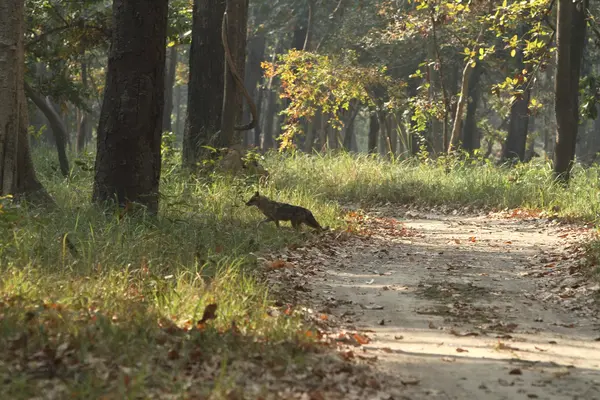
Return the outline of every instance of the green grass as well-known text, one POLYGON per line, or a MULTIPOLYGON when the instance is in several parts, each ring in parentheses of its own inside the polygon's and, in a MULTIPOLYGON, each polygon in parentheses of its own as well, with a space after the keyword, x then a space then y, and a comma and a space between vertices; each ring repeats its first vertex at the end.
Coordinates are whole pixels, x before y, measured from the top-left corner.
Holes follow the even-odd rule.
POLYGON ((585 169, 579 167, 575 169, 572 181, 567 189, 555 183, 549 163, 538 160, 529 164, 521 164, 513 168, 501 167, 479 161, 451 160, 446 163, 420 163, 415 160, 393 162, 377 157, 339 153, 317 156, 298 154, 293 157, 273 156, 267 158, 267 168, 272 171, 271 177, 272 185, 278 188, 288 190, 299 189, 312 192, 317 198, 368 205, 386 203, 429 205, 466 206, 503 209, 517 207, 549 210, 557 210, 561 217, 585 221, 596 221, 600 215, 600 167, 596 166, 585 169))
MULTIPOLYGON (((255 181, 216 175, 189 178, 168 165, 164 169, 161 184, 161 208, 159 218, 141 215, 120 217, 118 210, 103 210, 90 204, 93 174, 76 165, 69 180, 62 179, 54 167, 54 153, 40 150, 35 155, 39 177, 60 206, 53 211, 31 208, 6 209, 0 220, 0 327, 0 379, 3 394, 12 399, 30 398, 53 386, 58 398, 128 398, 190 394, 224 396, 247 371, 231 363, 261 354, 253 363, 260 370, 291 364, 301 364, 312 341, 300 316, 282 314, 274 317, 267 315, 274 301, 260 275, 256 254, 303 242, 310 233, 298 233, 288 227, 277 230, 274 224, 255 225, 264 218, 257 209, 244 204, 256 188, 255 181), (179 329, 194 326, 209 303, 218 304, 217 318, 198 330, 179 329), (66 246, 65 235, 76 245, 78 256, 71 254, 66 246)), ((310 207, 325 225, 339 226, 340 208, 334 202, 312 198, 309 192, 291 188, 283 190, 267 187, 262 190, 273 197, 310 207)), ((82 160, 93 166, 90 158, 82 160)))
MULTIPOLYGON (((222 397, 252 372, 246 361, 260 371, 305 365, 307 350, 314 348, 301 317, 293 315, 268 316, 275 299, 260 276, 256 254, 303 242, 309 234, 265 224, 256 230, 256 224, 263 218, 257 209, 243 204, 259 186, 256 178, 233 178, 217 174, 189 177, 179 171, 176 160, 165 165, 161 182, 161 208, 159 217, 139 216, 120 217, 118 210, 102 210, 90 203, 93 174, 80 165, 94 166, 92 156, 81 157, 68 180, 59 176, 53 150, 37 151, 35 157, 38 176, 60 206, 52 211, 23 207, 17 209, 5 208, 0 220, 0 384, 8 399, 23 399, 54 391, 55 398, 163 398, 181 398, 191 394, 222 397), (185 330, 201 318, 205 305, 218 303, 217 319, 198 330, 185 330), (77 246, 77 258, 67 250, 65 236, 77 246)), ((540 162, 510 169, 479 162, 473 165, 461 160, 449 161, 451 165, 425 164, 414 161, 392 162, 376 157, 330 154, 322 156, 268 154, 264 162, 271 175, 260 191, 273 199, 309 207, 323 226, 343 227, 341 204, 353 203, 365 206, 383 203, 511 208, 515 207, 557 209, 563 217, 596 222, 600 209, 600 168, 576 169, 569 189, 554 184, 549 166, 540 162)))

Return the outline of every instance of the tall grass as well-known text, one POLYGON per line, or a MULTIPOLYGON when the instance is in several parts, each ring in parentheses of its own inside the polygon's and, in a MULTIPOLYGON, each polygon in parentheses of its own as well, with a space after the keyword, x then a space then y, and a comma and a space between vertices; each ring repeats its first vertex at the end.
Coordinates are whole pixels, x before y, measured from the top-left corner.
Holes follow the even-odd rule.
POLYGON ((555 182, 550 165, 541 159, 528 164, 519 164, 511 168, 500 166, 478 160, 449 159, 444 162, 390 161, 377 156, 355 155, 343 153, 314 156, 299 153, 292 156, 271 155, 267 160, 268 169, 272 171, 271 178, 273 187, 290 190, 296 188, 312 192, 317 198, 365 204, 385 203, 486 207, 491 208, 512 208, 519 207, 558 210, 561 216, 595 222, 600 214, 600 167, 595 166, 588 168, 576 167, 570 184, 567 188, 555 182))

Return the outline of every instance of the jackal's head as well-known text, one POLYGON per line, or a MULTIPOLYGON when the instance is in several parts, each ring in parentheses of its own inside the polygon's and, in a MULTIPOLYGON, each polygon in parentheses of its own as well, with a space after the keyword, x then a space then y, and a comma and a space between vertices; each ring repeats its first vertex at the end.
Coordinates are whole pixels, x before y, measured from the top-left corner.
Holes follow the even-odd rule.
POLYGON ((251 206, 256 205, 256 206, 259 204, 260 196, 258 191, 257 190, 254 194, 246 203, 247 206, 251 206))

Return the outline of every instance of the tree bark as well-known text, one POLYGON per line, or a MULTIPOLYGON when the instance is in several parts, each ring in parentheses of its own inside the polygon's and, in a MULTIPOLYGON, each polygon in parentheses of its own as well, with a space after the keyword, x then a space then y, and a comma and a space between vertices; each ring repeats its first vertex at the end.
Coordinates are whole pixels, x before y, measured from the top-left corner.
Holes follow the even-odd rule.
POLYGON ((239 87, 234 78, 231 68, 235 69, 242 78, 245 73, 246 30, 248 13, 248 0, 227 0, 227 16, 226 20, 228 45, 231 51, 233 65, 229 66, 226 60, 224 67, 225 79, 223 105, 221 117, 221 131, 217 138, 217 145, 220 147, 229 147, 241 141, 241 135, 236 132, 236 122, 241 120, 243 105, 243 89, 239 87))
MULTIPOLYGON (((531 91, 529 82, 523 82, 519 87, 523 92, 522 96, 514 100, 511 108, 508 132, 502 156, 502 160, 517 159, 521 161, 525 161, 525 155, 527 139, 529 118, 529 104, 531 91)), ((525 69, 523 49, 524 45, 522 45, 517 49, 515 63, 515 69, 519 75, 525 69)), ((525 24, 521 24, 518 29, 518 34, 522 37, 530 28, 525 24)))
POLYGON ((66 139, 68 135, 65 125, 62 119, 55 109, 49 98, 45 98, 41 95, 37 93, 25 82, 24 86, 26 94, 38 108, 46 117, 50 125, 56 145, 61 172, 64 177, 68 177, 70 170, 66 149, 66 139))
POLYGON ((558 0, 557 21, 556 31, 557 51, 555 90, 555 108, 557 124, 557 137, 554 152, 554 173, 557 178, 566 183, 570 178, 570 173, 574 159, 578 125, 578 90, 581 62, 585 40, 586 23, 585 16, 588 0, 577 4, 569 0, 558 0))
POLYGON ((360 104, 355 104, 351 106, 350 113, 348 120, 345 122, 345 126, 343 130, 343 146, 346 151, 351 151, 352 147, 354 132, 354 123, 357 116, 360 110, 360 104))
POLYGON ((224 80, 224 55, 221 36, 222 19, 226 6, 226 0, 194 0, 193 13, 193 24, 192 39, 189 56, 189 75, 187 109, 187 115, 184 130, 182 160, 184 167, 193 167, 201 158, 202 146, 214 144, 213 140, 221 126, 224 80))
POLYGON ((376 154, 378 147, 378 136, 380 128, 379 119, 376 112, 372 112, 370 116, 369 122, 368 143, 368 154, 376 154))
MULTIPOLYGON (((245 83, 250 96, 257 102, 257 111, 260 109, 258 96, 260 96, 258 84, 263 75, 261 66, 261 62, 264 60, 266 45, 266 34, 261 30, 248 41, 248 56, 246 61, 245 76, 245 83)), ((256 126, 253 131, 249 131, 245 136, 248 143, 256 144, 256 136, 260 137, 260 125, 257 120, 256 126)), ((244 120, 248 122, 251 118, 250 106, 247 103, 244 108, 244 120)))
POLYGON ((481 93, 480 86, 480 79, 483 69, 481 63, 477 63, 472 73, 472 76, 469 85, 469 100, 464 124, 463 137, 463 148, 467 151, 471 153, 476 149, 479 149, 480 145, 480 138, 477 129, 477 121, 476 116, 477 108, 480 98, 481 93))
POLYGON ((112 43, 108 61, 105 90, 98 131, 93 201, 102 203, 115 200, 122 206, 131 202, 142 203, 151 214, 158 213, 159 201, 158 195, 161 163, 161 138, 165 88, 164 83, 166 47, 166 34, 168 7, 167 1, 145 0, 113 0, 113 20, 112 43))
POLYGON ((0 89, 0 145, 0 195, 13 195, 17 198, 23 198, 33 201, 46 201, 51 200, 38 180, 34 170, 29 149, 27 104, 24 91, 24 2, 20 0, 6 0, 0 3, 0 89))
MULTIPOLYGON (((274 136, 274 125, 276 116, 275 116, 277 109, 277 102, 279 87, 279 81, 277 77, 270 77, 266 89, 266 101, 267 103, 265 113, 262 145, 262 149, 266 151, 273 148, 275 143, 274 136)), ((275 50, 272 56, 271 63, 275 62, 277 58, 278 54, 280 54, 283 48, 281 40, 278 40, 275 46, 275 50)))
POLYGON ((163 112, 163 119, 162 128, 163 132, 172 132, 172 124, 171 120, 173 108, 173 95, 175 82, 177 62, 178 55, 176 46, 171 46, 167 54, 167 60, 165 80, 165 98, 164 102, 165 104, 163 112))
MULTIPOLYGON (((80 116, 77 134, 76 142, 77 152, 80 153, 85 150, 87 144, 91 138, 92 134, 92 128, 91 124, 90 117, 87 111, 82 109, 80 112, 80 116)), ((87 63, 83 62, 81 64, 81 77, 83 89, 87 91, 89 86, 88 81, 87 63)))

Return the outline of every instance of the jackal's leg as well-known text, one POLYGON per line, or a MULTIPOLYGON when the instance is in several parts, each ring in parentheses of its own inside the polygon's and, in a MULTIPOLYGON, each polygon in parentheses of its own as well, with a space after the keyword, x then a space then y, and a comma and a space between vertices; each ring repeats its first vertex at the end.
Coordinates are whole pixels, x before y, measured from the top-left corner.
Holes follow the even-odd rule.
POLYGON ((297 220, 291 220, 291 224, 292 226, 295 230, 299 230, 301 226, 302 222, 297 220))

